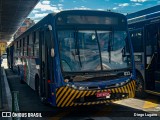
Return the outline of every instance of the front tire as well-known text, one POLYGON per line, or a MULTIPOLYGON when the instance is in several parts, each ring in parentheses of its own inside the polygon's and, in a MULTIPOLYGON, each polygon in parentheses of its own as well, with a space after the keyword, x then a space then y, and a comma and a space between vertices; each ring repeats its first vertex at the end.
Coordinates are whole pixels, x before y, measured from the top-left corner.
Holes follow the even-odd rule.
POLYGON ((36 92, 39 97, 41 102, 46 105, 48 104, 48 103, 45 97, 44 98, 41 92, 41 88, 39 83, 39 79, 40 80, 38 76, 36 76, 35 80, 36 80, 35 84, 36 84, 35 88, 36 92))
POLYGON ((146 98, 147 94, 146 95, 145 89, 143 77, 139 74, 137 74, 136 83, 135 97, 138 98, 142 99, 146 98))

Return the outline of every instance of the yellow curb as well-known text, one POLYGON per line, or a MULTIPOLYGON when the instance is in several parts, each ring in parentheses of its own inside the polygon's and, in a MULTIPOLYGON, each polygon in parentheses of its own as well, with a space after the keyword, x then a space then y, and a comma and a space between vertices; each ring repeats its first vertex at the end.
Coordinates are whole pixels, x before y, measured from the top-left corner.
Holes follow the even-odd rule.
POLYGON ((143 106, 144 109, 151 108, 159 107, 158 106, 157 101, 145 101, 144 105, 143 106))

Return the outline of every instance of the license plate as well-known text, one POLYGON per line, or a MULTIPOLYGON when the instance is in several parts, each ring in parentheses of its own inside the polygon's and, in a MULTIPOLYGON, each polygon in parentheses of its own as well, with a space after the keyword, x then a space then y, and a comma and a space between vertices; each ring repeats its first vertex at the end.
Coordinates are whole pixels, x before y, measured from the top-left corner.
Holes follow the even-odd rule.
POLYGON ((111 98, 110 97, 110 92, 97 92, 96 97, 100 98, 101 97, 111 98))

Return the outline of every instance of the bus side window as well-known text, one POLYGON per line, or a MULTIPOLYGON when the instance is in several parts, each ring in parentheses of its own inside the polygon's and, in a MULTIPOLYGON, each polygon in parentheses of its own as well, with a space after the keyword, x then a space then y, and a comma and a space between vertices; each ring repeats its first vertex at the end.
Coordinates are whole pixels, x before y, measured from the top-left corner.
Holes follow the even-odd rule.
POLYGON ((21 41, 20 44, 20 56, 23 56, 23 39, 19 40, 21 41))
POLYGON ((28 56, 33 56, 33 41, 32 37, 33 39, 33 35, 32 32, 29 36, 28 45, 28 56))
POLYGON ((25 38, 23 38, 22 41, 23 41, 22 44, 22 56, 24 56, 24 48, 25 38))
POLYGON ((30 53, 29 50, 30 52, 29 45, 29 35, 27 35, 27 56, 31 55, 30 54, 30 53))
POLYGON ((14 50, 13 48, 14 52, 13 53, 13 59, 15 57, 16 49, 16 43, 14 42, 13 46, 14 50))
POLYGON ((17 41, 17 49, 16 47, 17 51, 17 56, 19 56, 19 41, 17 41))
POLYGON ((37 31, 35 32, 34 41, 34 55, 35 57, 39 57, 39 31, 37 31))
POLYGON ((18 42, 18 46, 17 51, 19 57, 20 55, 20 48, 21 40, 16 41, 18 42))
POLYGON ((24 56, 27 56, 27 37, 25 37, 24 40, 24 50, 23 53, 24 51, 24 56))

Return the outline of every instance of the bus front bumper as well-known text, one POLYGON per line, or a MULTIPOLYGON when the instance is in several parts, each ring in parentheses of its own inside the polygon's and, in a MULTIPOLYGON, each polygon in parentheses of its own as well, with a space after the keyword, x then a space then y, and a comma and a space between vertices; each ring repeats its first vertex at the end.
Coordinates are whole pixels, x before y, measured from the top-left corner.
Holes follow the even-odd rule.
POLYGON ((124 85, 119 87, 107 89, 89 90, 79 90, 66 86, 61 87, 56 90, 56 103, 57 107, 65 107, 74 106, 85 105, 89 105, 102 104, 111 102, 128 98, 133 98, 135 95, 135 80, 131 80, 133 81, 130 81, 124 85), (106 92, 109 91, 109 96, 107 97, 97 97, 97 93, 102 93, 106 92))

